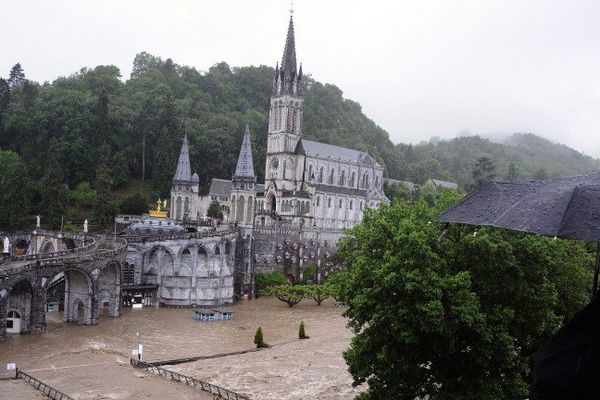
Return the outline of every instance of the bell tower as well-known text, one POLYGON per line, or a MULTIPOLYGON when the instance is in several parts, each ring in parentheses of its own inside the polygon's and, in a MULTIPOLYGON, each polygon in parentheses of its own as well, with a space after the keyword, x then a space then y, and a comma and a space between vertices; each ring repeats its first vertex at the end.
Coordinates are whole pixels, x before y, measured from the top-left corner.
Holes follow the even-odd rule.
POLYGON ((302 66, 297 70, 293 19, 291 15, 281 65, 276 66, 273 81, 273 92, 270 103, 270 111, 268 125, 267 154, 265 176, 265 183, 272 181, 278 190, 295 190, 296 170, 298 166, 296 154, 302 134, 303 100, 300 91, 300 86, 302 79, 302 66))

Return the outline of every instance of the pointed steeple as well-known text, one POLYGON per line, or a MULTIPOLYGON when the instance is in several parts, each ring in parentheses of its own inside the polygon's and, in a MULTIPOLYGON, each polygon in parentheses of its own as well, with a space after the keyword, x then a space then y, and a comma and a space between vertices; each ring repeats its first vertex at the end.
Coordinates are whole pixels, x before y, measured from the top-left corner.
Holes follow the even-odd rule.
POLYGON ((176 172, 173 181, 182 181, 187 182, 191 181, 192 174, 191 173, 190 159, 189 154, 187 134, 185 134, 183 139, 183 143, 181 149, 178 161, 176 172))
POLYGON ((290 17, 288 31, 282 59, 281 70, 285 73, 294 74, 295 76, 296 70, 296 62, 295 41, 293 19, 292 15, 290 17))
POLYGON ((295 46, 295 40, 293 18, 294 17, 290 16, 289 24, 281 66, 276 69, 276 78, 274 83, 275 93, 278 94, 297 94, 297 88, 301 78, 297 72, 297 66, 295 46))
POLYGON ((234 178, 254 178, 255 180, 255 175, 253 165, 253 160, 251 146, 249 126, 246 124, 246 128, 240 151, 236 169, 234 174, 234 178))

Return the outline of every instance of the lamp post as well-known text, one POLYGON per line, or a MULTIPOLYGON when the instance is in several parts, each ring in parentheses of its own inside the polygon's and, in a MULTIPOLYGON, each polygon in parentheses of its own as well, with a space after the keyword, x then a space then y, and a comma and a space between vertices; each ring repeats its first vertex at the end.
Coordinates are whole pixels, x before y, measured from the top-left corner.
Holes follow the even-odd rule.
POLYGON ((137 340, 138 361, 141 361, 142 359, 142 350, 140 342, 141 340, 141 334, 138 330, 138 332, 136 332, 137 340))

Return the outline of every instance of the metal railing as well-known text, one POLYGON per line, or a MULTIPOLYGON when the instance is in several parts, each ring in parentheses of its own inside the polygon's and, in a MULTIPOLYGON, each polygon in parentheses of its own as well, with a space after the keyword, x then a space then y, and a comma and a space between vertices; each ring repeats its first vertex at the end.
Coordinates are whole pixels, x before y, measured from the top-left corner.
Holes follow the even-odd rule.
POLYGON ((246 396, 242 395, 216 385, 194 378, 168 370, 164 368, 143 362, 131 359, 131 364, 138 368, 144 369, 156 375, 163 376, 168 379, 180 382, 193 387, 212 394, 219 399, 228 400, 251 400, 246 396))
POLYGON ((17 373, 17 379, 22 379, 26 382, 30 384, 35 388, 43 393, 50 398, 54 400, 74 400, 73 398, 48 385, 41 381, 20 370, 17 373))

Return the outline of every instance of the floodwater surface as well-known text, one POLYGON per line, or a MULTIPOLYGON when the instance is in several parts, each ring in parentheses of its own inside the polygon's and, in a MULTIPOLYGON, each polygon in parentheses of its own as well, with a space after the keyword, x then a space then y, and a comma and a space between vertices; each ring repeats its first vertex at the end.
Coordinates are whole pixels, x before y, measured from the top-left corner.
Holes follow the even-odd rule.
MULTIPOLYGON (((128 363, 132 348, 136 349, 139 331, 146 361, 174 359, 248 350, 254 348, 253 339, 257 327, 262 326, 265 341, 272 346, 268 349, 244 354, 210 359, 164 367, 206 381, 249 396, 253 400, 338 399, 353 399, 361 389, 350 386, 352 381, 341 353, 347 348, 352 335, 346 326, 341 310, 328 301, 319 306, 311 300, 304 300, 292 309, 274 299, 260 299, 241 303, 231 308, 234 312, 233 321, 200 322, 193 319, 192 309, 148 308, 135 310, 124 309, 120 318, 101 317, 97 326, 62 324, 62 313, 47 314, 48 330, 45 334, 9 335, 5 343, 0 343, 0 361, 3 365, 9 362, 16 362, 18 367, 78 400, 99 399, 211 399, 211 395, 132 367, 128 363), (303 319, 310 339, 298 340, 298 326, 303 319)), ((0 382, 0 390, 8 387, 0 382)), ((19 388, 25 382, 19 380, 19 388)))

